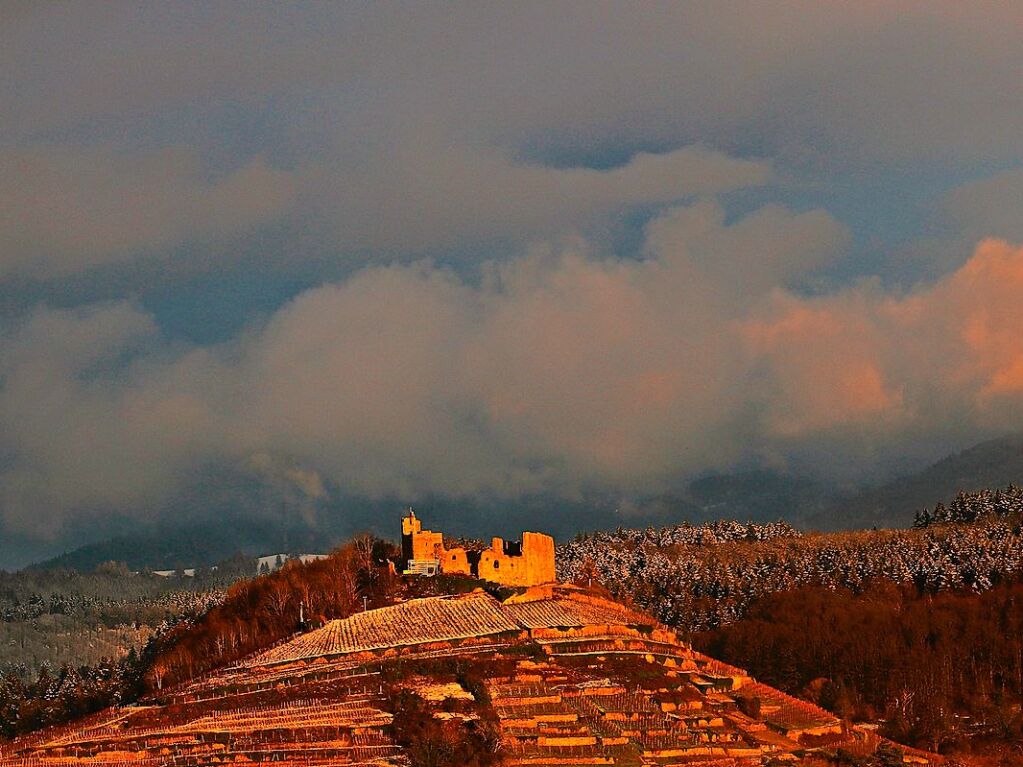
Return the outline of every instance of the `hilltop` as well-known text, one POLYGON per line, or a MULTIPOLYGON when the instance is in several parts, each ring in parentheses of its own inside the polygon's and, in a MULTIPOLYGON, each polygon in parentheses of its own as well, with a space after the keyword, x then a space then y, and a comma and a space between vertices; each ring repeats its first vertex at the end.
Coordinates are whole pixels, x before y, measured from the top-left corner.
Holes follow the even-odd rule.
POLYGON ((873 733, 855 728, 824 710, 759 683, 747 673, 699 653, 653 619, 595 590, 564 583, 520 589, 502 599, 485 590, 410 599, 332 620, 243 657, 225 668, 155 691, 134 706, 115 706, 85 719, 16 740, 0 751, 2 767, 49 767, 87 758, 90 764, 189 765, 274 761, 303 765, 549 765, 662 765, 688 763, 759 764, 768 758, 823 758, 840 747, 848 754, 866 755, 888 747, 873 733))
MULTIPOLYGON (((35 683, 17 675, 0 675, 0 735, 15 736, 129 701, 161 701, 170 690, 238 668, 286 665, 320 665, 320 658, 364 652, 390 659, 389 649, 440 642, 460 648, 494 630, 516 633, 545 627, 524 622, 517 602, 530 603, 554 626, 584 628, 593 617, 579 617, 572 602, 601 600, 619 616, 607 624, 677 633, 676 642, 688 652, 688 643, 782 692, 822 706, 838 718, 870 723, 901 743, 961 753, 982 738, 988 751, 1023 741, 1018 626, 1023 625, 1023 493, 1013 486, 1002 491, 964 494, 919 516, 915 529, 808 534, 783 523, 762 524, 729 522, 611 531, 583 536, 555 548, 549 536, 528 533, 522 541, 453 539, 422 527, 412 515, 404 520, 400 547, 369 536, 358 537, 320 561, 290 561, 276 572, 239 581, 198 610, 163 622, 141 649, 116 663, 40 673, 35 683), (454 603, 475 592, 491 616, 467 633, 444 633, 429 600, 439 598, 454 603), (389 615, 400 615, 410 636, 381 633, 372 627, 389 615), (976 673, 933 676, 933 668, 967 668, 976 673), (555 579, 563 583, 548 594, 528 587, 555 579), (433 572, 433 577, 401 576, 401 572, 433 572)), ((73 602, 54 594, 45 601, 52 611, 91 604, 85 595, 73 602)), ((11 605, 20 611, 42 601, 24 590, 11 605)), ((516 653, 537 654, 533 636, 516 639, 516 653)), ((468 662, 457 650, 441 656, 446 668, 468 662)), ((34 570, 17 577, 54 578, 59 575, 34 570)), ((641 680, 651 669, 641 666, 627 671, 641 680)))
MULTIPOLYGON (((279 571, 234 584, 220 603, 154 637, 137 660, 121 669, 127 685, 103 689, 90 701, 71 674, 32 699, 6 701, 2 708, 19 737, 0 749, 0 767, 56 767, 71 760, 100 765, 199 765, 246 762, 421 767, 512 765, 661 765, 706 762, 751 765, 778 758, 828 759, 896 753, 888 742, 816 705, 759 682, 748 672, 695 650, 670 627, 583 576, 576 583, 555 581, 555 541, 544 533, 524 532, 520 541, 493 538, 490 546, 460 544, 424 527, 412 510, 402 521, 401 548, 365 535, 320 560, 287 562, 279 571)), ((696 533, 701 538, 738 536, 737 529, 721 526, 696 533)), ((747 528, 765 541, 795 530, 747 528)))

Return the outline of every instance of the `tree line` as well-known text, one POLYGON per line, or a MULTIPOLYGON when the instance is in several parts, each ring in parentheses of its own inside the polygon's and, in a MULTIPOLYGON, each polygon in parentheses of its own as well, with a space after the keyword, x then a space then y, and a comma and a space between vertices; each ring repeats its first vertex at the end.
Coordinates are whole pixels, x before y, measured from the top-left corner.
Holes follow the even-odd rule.
POLYGON ((355 611, 385 605, 396 584, 384 562, 394 554, 393 546, 365 534, 355 538, 322 559, 305 563, 293 559, 272 573, 237 582, 228 589, 224 600, 194 620, 184 621, 158 638, 155 656, 144 673, 145 689, 154 691, 212 670, 288 637, 299 629, 331 619, 347 617, 355 611))
POLYGON ((609 532, 580 537, 558 549, 559 577, 603 584, 616 596, 649 610, 712 656, 749 670, 759 680, 815 702, 843 717, 880 723, 883 734, 901 742, 936 750, 1023 747, 1023 521, 1010 504, 1019 491, 1012 486, 1005 492, 962 494, 947 507, 953 514, 911 530, 866 531, 832 534, 772 534, 756 525, 724 525, 733 533, 712 535, 693 526, 609 532))
POLYGON ((688 542, 694 535, 692 527, 670 528, 660 531, 625 531, 585 536, 558 548, 558 571, 560 580, 600 582, 607 586, 616 597, 629 599, 667 624, 688 632, 706 631, 742 618, 754 602, 770 594, 816 585, 860 591, 875 580, 910 586, 925 594, 964 589, 982 592, 1023 572, 1023 533, 1019 515, 982 517, 973 524, 937 526, 921 529, 797 535, 770 535, 759 525, 749 525, 747 536, 719 537, 714 544, 688 542), (680 536, 685 542, 672 542, 680 536))
POLYGON ((811 585, 762 597, 741 620, 691 636, 695 645, 711 655, 744 668, 761 681, 810 700, 848 719, 881 723, 881 733, 900 742, 937 751, 1023 746, 1023 719, 1019 711, 1023 696, 1023 584, 1014 580, 980 593, 952 591, 923 595, 911 586, 876 582, 858 592, 811 585))
POLYGON ((974 492, 960 491, 952 502, 947 506, 939 501, 933 508, 925 508, 917 512, 914 519, 914 527, 919 529, 936 525, 955 524, 970 524, 988 518, 1023 514, 1023 489, 1013 484, 1009 484, 1006 489, 993 491, 986 489, 974 492))

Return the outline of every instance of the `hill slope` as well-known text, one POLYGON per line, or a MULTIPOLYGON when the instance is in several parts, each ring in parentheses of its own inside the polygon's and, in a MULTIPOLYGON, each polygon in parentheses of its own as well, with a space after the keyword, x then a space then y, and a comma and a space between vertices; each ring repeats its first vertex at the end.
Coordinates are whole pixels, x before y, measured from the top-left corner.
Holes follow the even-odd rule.
POLYGON ((594 592, 569 586, 537 587, 501 602, 484 591, 411 600, 334 621, 246 658, 234 666, 166 690, 136 706, 108 709, 90 718, 14 741, 0 752, 2 767, 46 767, 84 758, 97 765, 217 764, 226 762, 277 761, 303 765, 490 765, 500 756, 507 765, 663 765, 716 760, 731 764, 760 764, 766 757, 801 756, 842 746, 853 753, 872 753, 881 741, 875 736, 847 725, 825 711, 756 682, 748 674, 692 650, 651 619, 594 592))

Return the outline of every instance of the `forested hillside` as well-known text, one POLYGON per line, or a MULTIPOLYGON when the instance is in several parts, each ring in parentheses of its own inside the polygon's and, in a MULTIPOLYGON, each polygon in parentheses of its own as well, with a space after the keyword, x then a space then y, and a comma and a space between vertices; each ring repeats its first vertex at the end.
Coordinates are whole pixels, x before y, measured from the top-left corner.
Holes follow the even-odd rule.
POLYGON ((156 628, 166 621, 190 614, 200 614, 221 598, 225 588, 238 579, 252 574, 254 567, 252 559, 241 557, 224 561, 215 569, 198 570, 195 577, 160 577, 152 574, 131 572, 121 563, 110 562, 86 573, 69 570, 25 570, 15 573, 0 572, 0 672, 15 674, 23 679, 33 678, 44 666, 52 672, 65 664, 76 666, 98 663, 102 658, 119 659, 131 648, 140 648, 156 628))
POLYGON ((559 577, 566 580, 593 578, 607 585, 618 596, 630 598, 668 624, 686 631, 703 631, 740 619, 755 601, 767 595, 813 585, 860 590, 877 580, 914 587, 921 593, 966 589, 979 592, 1016 577, 1023 569, 1023 532, 1018 515, 983 517, 973 524, 936 526, 923 529, 869 531, 803 535, 785 525, 725 524, 695 527, 686 525, 658 530, 628 530, 584 536, 558 549, 559 577))
POLYGON ((950 590, 933 595, 882 581, 856 591, 811 585, 766 596, 754 602, 743 618, 726 626, 691 635, 695 646, 713 656, 745 668, 760 681, 812 701, 847 719, 880 723, 882 732, 896 741, 929 749, 1003 753, 1023 747, 1023 721, 1019 709, 1023 698, 1023 584, 1016 580, 979 593, 950 590))
POLYGON ((142 677, 161 638, 222 601, 228 585, 253 573, 254 562, 245 556, 222 561, 216 569, 199 570, 194 577, 165 577, 129 571, 122 563, 109 562, 87 573, 63 569, 29 569, 14 573, 0 572, 0 734, 10 735, 89 712, 117 700, 129 699, 141 689, 142 677))
POLYGON ((602 583, 617 596, 650 610, 713 657, 743 667, 764 682, 810 700, 842 716, 877 723, 886 735, 905 743, 933 749, 1005 750, 1007 745, 1023 743, 1023 527, 1018 489, 962 494, 948 506, 919 513, 917 530, 803 534, 787 526, 731 523, 595 533, 559 548, 559 572, 562 578, 602 583))

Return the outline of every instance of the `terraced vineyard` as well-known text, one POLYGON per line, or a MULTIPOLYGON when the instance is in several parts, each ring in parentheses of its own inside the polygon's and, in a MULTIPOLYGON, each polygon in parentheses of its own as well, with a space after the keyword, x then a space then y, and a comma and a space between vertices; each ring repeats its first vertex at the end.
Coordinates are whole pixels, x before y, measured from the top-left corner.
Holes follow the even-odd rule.
POLYGON ((497 601, 485 594, 481 593, 462 598, 430 598, 409 600, 399 605, 357 614, 343 620, 335 620, 318 629, 252 658, 245 665, 256 666, 309 657, 321 657, 431 642, 459 640, 517 630, 521 627, 505 613, 497 601))
POLYGON ((400 739, 403 695, 412 695, 430 707, 431 716, 451 727, 475 728, 488 717, 500 728, 495 760, 515 766, 588 765, 760 764, 781 756, 806 758, 841 746, 851 753, 870 754, 880 742, 874 734, 847 725, 825 711, 757 683, 742 671, 695 652, 650 618, 582 589, 561 586, 532 589, 503 603, 484 592, 413 600, 332 622, 248 658, 234 666, 174 688, 134 706, 113 708, 68 726, 42 731, 3 747, 0 767, 49 767, 72 764, 194 767, 227 763, 272 762, 297 765, 416 765, 416 757, 400 739))

